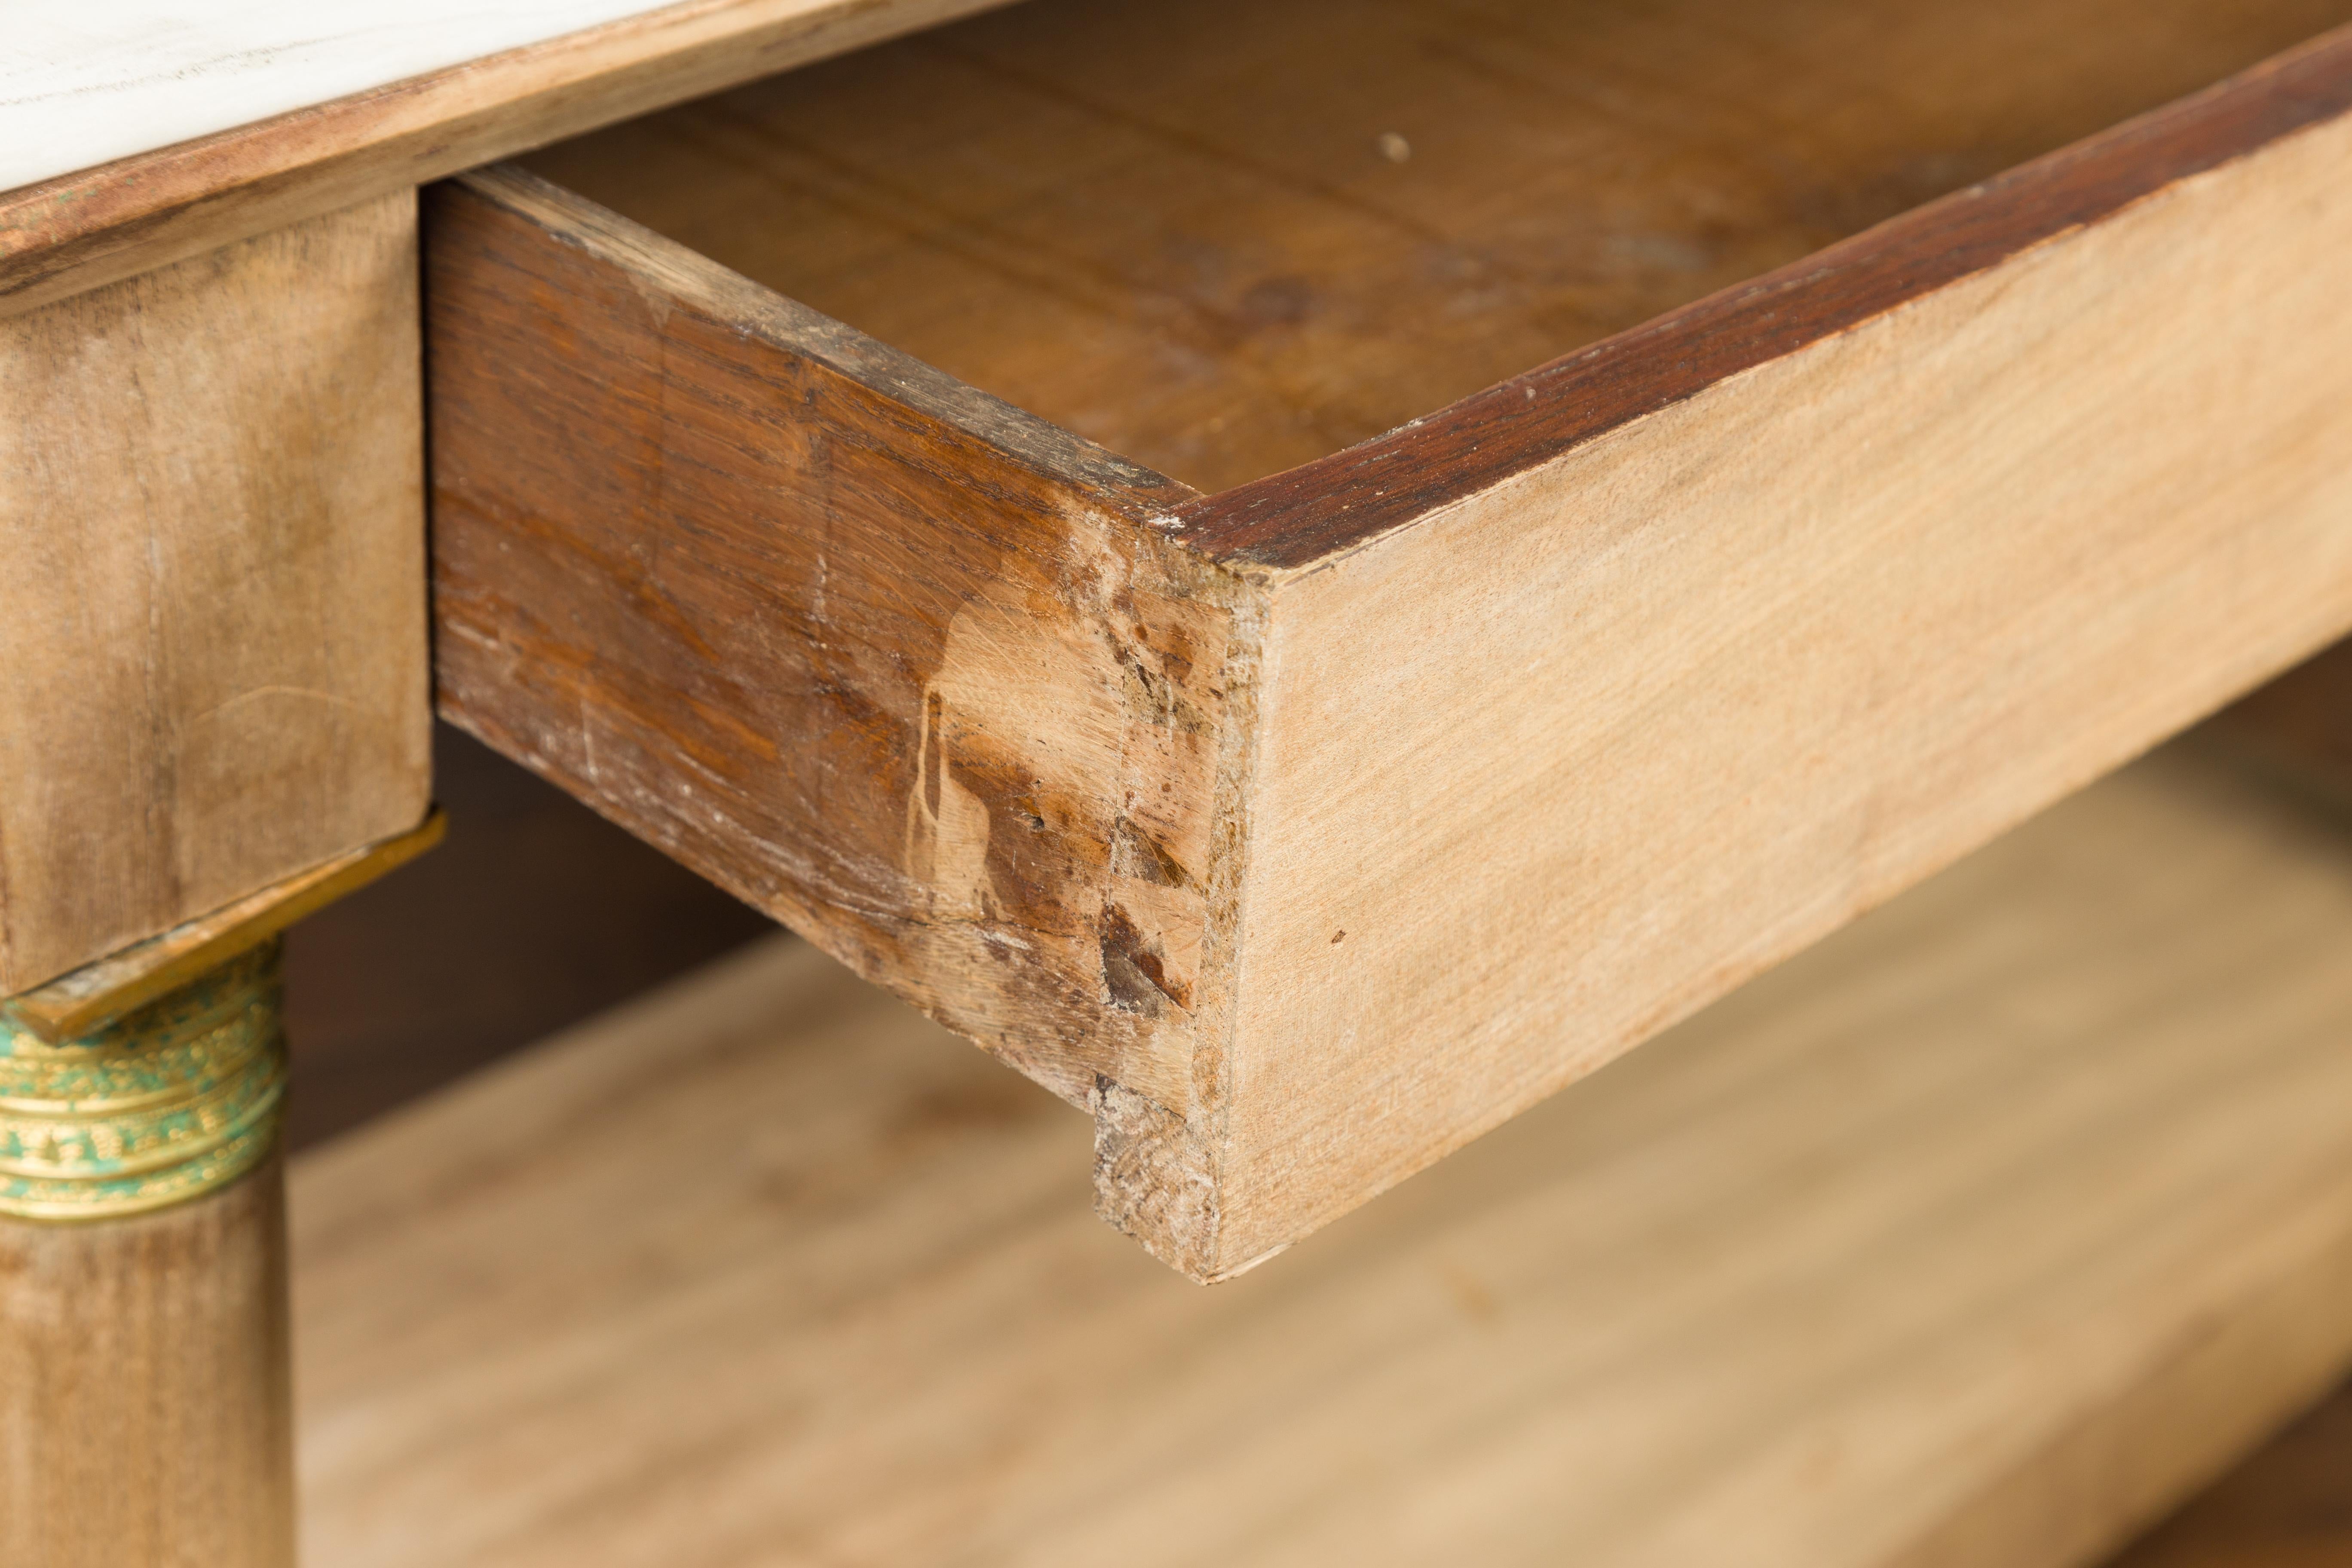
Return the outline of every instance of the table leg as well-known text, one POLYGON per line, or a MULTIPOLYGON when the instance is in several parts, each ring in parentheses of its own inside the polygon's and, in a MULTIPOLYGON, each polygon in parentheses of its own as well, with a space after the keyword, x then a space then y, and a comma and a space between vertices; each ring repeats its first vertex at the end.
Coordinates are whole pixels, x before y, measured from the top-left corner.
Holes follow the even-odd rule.
POLYGON ((278 944, 272 940, 98 1032, 54 1046, 0 1014, 0 1563, 57 1568, 285 1568, 294 1558, 284 1206, 278 1131, 285 1076, 278 944))
POLYGON ((276 1126, 283 1073, 274 931, 341 889, 372 846, 410 842, 429 805, 429 700, 415 197, 401 191, 26 310, 0 302, 0 1568, 288 1568, 293 1554, 284 1224, 276 1126))

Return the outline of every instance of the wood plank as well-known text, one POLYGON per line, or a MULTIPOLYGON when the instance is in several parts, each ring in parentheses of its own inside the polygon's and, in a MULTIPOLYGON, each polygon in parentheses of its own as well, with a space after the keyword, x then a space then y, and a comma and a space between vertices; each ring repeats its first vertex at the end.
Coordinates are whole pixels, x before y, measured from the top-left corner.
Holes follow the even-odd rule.
POLYGON ((2352 1354, 2352 853, 2344 838, 2195 757, 2168 752, 2080 795, 1258 1273, 1202 1291, 1156 1268, 1087 1218, 1082 1121, 803 948, 759 950, 297 1163, 292 1189, 307 1560, 351 1568, 716 1566, 772 1557, 876 1563, 1688 1563, 1833 1568, 1906 1563, 2047 1568, 2084 1561, 2177 1497, 2320 1385, 2352 1354))
POLYGON ((404 192, 226 247, 0 323, 0 542, 11 581, 10 611, 0 622, 0 994, 19 992, 342 853, 415 826, 427 809, 428 687, 415 202, 404 192))
POLYGON ((1961 8, 1880 0, 1682 0, 1563 5, 1542 0, 1188 0, 1187 5, 1037 1, 623 124, 530 156, 532 169, 825 313, 1186 483, 1212 492, 1327 456, 1529 370, 2219 81, 2352 17, 2347 0, 1986 0, 1961 8))
POLYGON ((436 659, 444 714, 1077 1100, 1105 1074, 1181 1100, 1190 1063, 1183 1039, 1213 891, 1204 876, 1221 769, 1230 580, 1154 542, 1147 519, 1188 492, 519 173, 490 173, 435 191, 430 235, 436 659))
MULTIPOLYGON (((299 26, 275 49, 213 53, 173 104, 185 138, 0 191, 0 318, 370 198, 387 195, 514 152, 1004 1, 1001 0, 689 0, 651 7, 618 0, 537 0, 528 6, 373 3, 374 16, 342 5, 324 25, 313 5, 217 7, 212 28, 286 21, 299 26), (374 82, 326 101, 270 114, 267 99, 320 66, 331 56, 334 80, 374 82), (184 115, 216 118, 230 105, 262 117, 194 135, 184 115), (496 48, 504 37, 519 46, 475 58, 466 51, 496 48), (236 98, 223 89, 223 76, 244 84, 236 98)), ((100 112, 121 124, 136 124, 155 96, 152 83, 105 80, 111 68, 147 69, 145 52, 208 37, 205 20, 172 7, 170 26, 140 27, 138 12, 121 5, 77 18, 71 37, 83 46, 112 18, 127 17, 143 50, 108 50, 74 79, 125 88, 106 99, 100 112)), ((58 109, 54 91, 23 102, 19 111, 46 123, 58 109)), ((141 133, 144 142, 174 129, 164 122, 141 133)))
MULTIPOLYGON (((1928 205, 1824 250, 1483 392, 1381 437, 1200 502, 1184 520, 1189 540, 1215 555, 1286 567, 1311 566, 1482 490, 1529 475, 1564 455, 1739 377, 1990 274, 2029 266, 2034 253, 2163 194, 2262 179, 2229 165, 2339 121, 2352 105, 2352 27, 2342 27, 2263 63, 2223 84, 1928 205)), ((2197 302, 2204 280, 2186 270, 2169 279, 2171 299, 2197 302)), ((2303 243, 2305 214, 2280 214, 2276 243, 2303 243)), ((2274 242, 2272 234, 2245 230, 2248 248, 2274 242)))
MULTIPOLYGON (((1939 234, 1964 277, 1843 257, 1559 366, 1350 456, 1350 476, 1314 497, 1301 473, 1269 481, 1307 510, 1317 562, 1286 574, 1266 616, 1237 989, 1225 1119, 1191 1116, 1223 1140, 1219 1254, 1237 1262, 1297 1234, 1319 1191, 1337 1211, 1404 1175, 2343 634, 2352 620, 2352 342, 2334 260, 2351 247, 2352 36, 2341 35, 2223 93, 2051 161, 1872 243, 1905 258, 1939 234), (1443 474, 1459 443, 1482 449, 1415 493, 1412 520, 1363 538, 1346 507, 1376 473, 1443 474), (2072 226, 2008 255, 1958 247, 1976 203, 2072 226), (2144 176, 2169 181, 2095 219, 2068 193, 2120 195, 2144 176), (1723 378, 1666 396, 1639 376, 1692 367, 1723 378), (2226 163, 2210 137, 2289 128, 2226 163), (1628 373, 1598 400, 1576 390, 1603 358, 1628 373), (1787 347, 1789 321, 1826 334, 1787 347)), ((1203 503, 1248 531, 1249 486, 1203 503)))

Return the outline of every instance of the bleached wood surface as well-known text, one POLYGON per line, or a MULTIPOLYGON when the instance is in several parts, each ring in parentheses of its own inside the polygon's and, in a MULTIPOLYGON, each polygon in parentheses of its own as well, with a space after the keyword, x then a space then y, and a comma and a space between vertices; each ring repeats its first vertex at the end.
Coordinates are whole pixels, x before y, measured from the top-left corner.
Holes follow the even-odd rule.
POLYGON ((449 0, 364 0, 328 9, 324 24, 280 0, 174 16, 142 0, 107 0, 76 10, 46 1, 0 11, 0 317, 18 312, 231 242, 588 129, 956 16, 1004 0, 691 0, 647 8, 638 0, 533 0, 477 11, 449 0))
POLYGON ((249 0, 194 5, 166 0, 41 0, 8 9, 0 44, 0 191, 168 145, 663 6, 642 0, 345 0, 325 5, 303 0, 249 0))

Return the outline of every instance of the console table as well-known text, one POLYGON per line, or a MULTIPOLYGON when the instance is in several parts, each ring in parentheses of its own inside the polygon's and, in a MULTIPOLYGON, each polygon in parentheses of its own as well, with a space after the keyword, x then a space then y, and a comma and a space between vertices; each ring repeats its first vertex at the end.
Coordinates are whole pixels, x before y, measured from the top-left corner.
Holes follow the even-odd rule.
MULTIPOLYGON (((56 1564, 292 1561, 277 933, 435 843, 427 731, 436 710, 1087 1113, 1094 1209, 1163 1265, 1202 1283, 1244 1275, 2352 629, 2352 3, 2011 0, 1931 16, 1880 0, 1665 4, 747 0, 260 4, 196 21, 137 0, 14 18, 0 68, 0 1557, 56 1564)), ((2070 1562, 2332 1373, 2352 1343, 2318 1309, 2352 1218, 2319 1203, 2298 1229, 2261 1287, 2199 1309, 2229 1347, 2292 1323, 2293 1356, 2179 1363, 2253 1393, 2064 1529, 1922 1534, 1903 1561, 2070 1562)), ((2168 783, 2161 803, 2226 841, 2254 807, 2168 783)), ((2300 1150, 2294 1098, 2248 1106, 2231 1136, 2300 1150)))

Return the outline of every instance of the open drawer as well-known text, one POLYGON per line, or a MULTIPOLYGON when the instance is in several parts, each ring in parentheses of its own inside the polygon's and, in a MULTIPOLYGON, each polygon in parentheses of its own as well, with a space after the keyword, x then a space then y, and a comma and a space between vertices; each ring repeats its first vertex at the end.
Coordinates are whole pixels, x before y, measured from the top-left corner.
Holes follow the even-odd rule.
POLYGON ((444 712, 1095 1113, 1097 1205, 1163 1258, 1202 1279, 1234 1273, 1461 1144, 2352 626, 2352 2, 2013 0, 1970 7, 1767 0, 1630 5, 1036 2, 597 133, 427 194, 426 273, 438 679, 444 712))

